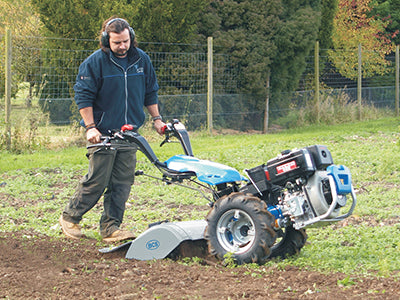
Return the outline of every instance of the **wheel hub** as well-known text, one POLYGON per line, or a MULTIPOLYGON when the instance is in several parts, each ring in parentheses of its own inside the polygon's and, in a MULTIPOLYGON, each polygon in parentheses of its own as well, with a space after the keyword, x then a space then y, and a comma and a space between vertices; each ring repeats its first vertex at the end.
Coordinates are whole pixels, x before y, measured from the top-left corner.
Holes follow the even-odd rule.
POLYGON ((238 254, 245 252, 249 248, 251 247, 254 242, 255 236, 255 228, 254 223, 250 216, 244 211, 239 209, 232 209, 225 212, 219 220, 217 226, 217 236, 218 240, 224 249, 228 252, 232 252, 238 254))
POLYGON ((251 229, 246 225, 244 226, 242 226, 239 230, 241 235, 245 237, 249 236, 248 235, 248 231, 251 229))

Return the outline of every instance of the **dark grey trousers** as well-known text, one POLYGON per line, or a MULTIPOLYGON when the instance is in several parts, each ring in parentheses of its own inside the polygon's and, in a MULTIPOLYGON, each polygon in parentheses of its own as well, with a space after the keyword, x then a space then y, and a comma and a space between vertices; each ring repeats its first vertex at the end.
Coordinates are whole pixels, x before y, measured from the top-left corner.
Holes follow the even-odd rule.
POLYGON ((88 172, 82 179, 79 184, 75 193, 65 208, 63 214, 63 218, 67 221, 78 224, 82 219, 83 215, 96 205, 100 198, 104 194, 103 212, 100 221, 100 234, 104 237, 109 235, 118 230, 123 219, 125 208, 125 204, 128 199, 130 193, 131 187, 134 182, 134 175, 136 163, 136 154, 137 148, 127 147, 124 142, 114 144, 110 149, 100 148, 94 148, 88 149, 87 156, 89 160, 89 167, 88 172))

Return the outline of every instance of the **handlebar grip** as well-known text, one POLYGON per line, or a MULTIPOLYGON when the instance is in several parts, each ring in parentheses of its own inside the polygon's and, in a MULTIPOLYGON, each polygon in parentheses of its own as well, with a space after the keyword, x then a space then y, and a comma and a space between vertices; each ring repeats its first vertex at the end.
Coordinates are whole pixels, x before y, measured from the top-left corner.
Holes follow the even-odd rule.
POLYGON ((122 132, 129 131, 130 131, 134 130, 134 126, 130 124, 126 124, 122 126, 121 129, 122 132))
POLYGON ((162 134, 165 134, 165 132, 168 128, 167 124, 166 126, 165 124, 161 130, 162 134))

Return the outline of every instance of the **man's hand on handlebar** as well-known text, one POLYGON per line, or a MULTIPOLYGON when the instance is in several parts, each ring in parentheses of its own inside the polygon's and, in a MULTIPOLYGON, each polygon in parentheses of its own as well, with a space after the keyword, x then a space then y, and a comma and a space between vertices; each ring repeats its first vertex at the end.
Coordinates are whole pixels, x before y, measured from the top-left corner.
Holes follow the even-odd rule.
POLYGON ((86 137, 89 142, 94 144, 96 143, 100 143, 101 139, 101 134, 97 128, 90 128, 86 133, 86 137))
POLYGON ((161 120, 159 119, 154 122, 155 131, 156 130, 158 134, 163 135, 164 133, 164 127, 167 125, 161 120))

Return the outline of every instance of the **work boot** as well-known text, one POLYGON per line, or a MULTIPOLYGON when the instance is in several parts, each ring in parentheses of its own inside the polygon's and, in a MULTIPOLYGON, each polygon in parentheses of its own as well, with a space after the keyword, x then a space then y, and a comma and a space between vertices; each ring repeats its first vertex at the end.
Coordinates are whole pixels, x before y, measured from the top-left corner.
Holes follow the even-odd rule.
POLYGON ((122 230, 119 229, 115 231, 110 235, 106 237, 103 237, 103 241, 109 243, 123 241, 128 240, 132 240, 136 238, 134 234, 130 231, 122 230))
POLYGON ((85 236, 86 235, 82 234, 80 225, 64 220, 62 215, 61 214, 59 221, 60 224, 63 232, 66 236, 72 239, 79 239, 85 237, 85 236))

